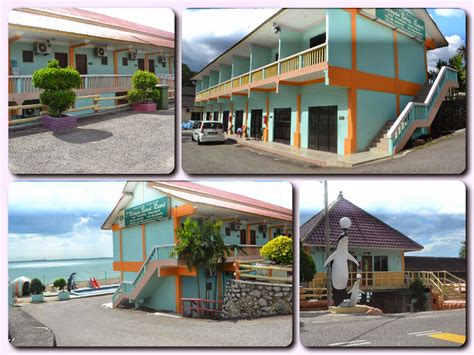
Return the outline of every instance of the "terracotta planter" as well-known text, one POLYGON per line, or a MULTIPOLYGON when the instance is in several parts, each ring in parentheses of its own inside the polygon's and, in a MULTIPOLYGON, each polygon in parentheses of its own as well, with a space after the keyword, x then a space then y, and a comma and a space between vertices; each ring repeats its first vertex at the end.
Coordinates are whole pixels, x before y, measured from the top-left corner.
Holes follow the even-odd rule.
POLYGON ((138 112, 156 112, 157 110, 157 104, 155 103, 143 103, 139 104, 132 104, 132 110, 138 112))
POLYGON ((68 291, 61 291, 59 292, 58 293, 58 300, 62 301, 64 300, 68 300, 70 299, 70 295, 68 291))
POLYGON ((64 114, 60 117, 56 117, 45 115, 42 118, 42 123, 43 127, 51 130, 55 132, 58 132, 69 129, 77 128, 77 118, 73 116, 65 115, 64 114))

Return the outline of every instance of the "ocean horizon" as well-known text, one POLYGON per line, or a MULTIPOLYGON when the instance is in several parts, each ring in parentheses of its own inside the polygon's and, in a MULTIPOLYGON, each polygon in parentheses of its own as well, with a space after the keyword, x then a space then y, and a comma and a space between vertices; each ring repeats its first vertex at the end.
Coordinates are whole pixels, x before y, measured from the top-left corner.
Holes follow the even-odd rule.
POLYGON ((21 260, 9 261, 9 279, 11 281, 18 277, 23 276, 30 278, 39 278, 44 284, 49 284, 58 278, 63 278, 67 280, 71 274, 75 272, 77 281, 86 281, 93 277, 100 279, 107 279, 120 277, 120 273, 113 270, 112 266, 113 258, 109 257, 104 257, 100 258, 85 258, 63 259, 51 259, 21 260))

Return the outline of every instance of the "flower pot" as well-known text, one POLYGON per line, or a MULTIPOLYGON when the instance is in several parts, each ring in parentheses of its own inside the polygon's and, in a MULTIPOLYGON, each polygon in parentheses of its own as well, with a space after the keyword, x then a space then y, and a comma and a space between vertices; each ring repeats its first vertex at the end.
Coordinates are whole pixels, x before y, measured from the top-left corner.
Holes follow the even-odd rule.
POLYGON ((155 103, 142 103, 138 104, 132 104, 132 110, 138 112, 156 112, 157 110, 157 104, 155 103))
POLYGON ((77 128, 77 119, 76 117, 63 114, 61 117, 55 117, 47 115, 42 116, 42 123, 43 127, 51 130, 54 132, 58 132, 63 131, 69 129, 77 128))
POLYGON ((67 300, 71 299, 70 298, 70 295, 68 291, 59 291, 58 294, 58 300, 62 301, 67 300))
POLYGON ((37 303, 44 302, 44 297, 43 293, 39 294, 32 294, 31 297, 31 302, 33 303, 37 303))

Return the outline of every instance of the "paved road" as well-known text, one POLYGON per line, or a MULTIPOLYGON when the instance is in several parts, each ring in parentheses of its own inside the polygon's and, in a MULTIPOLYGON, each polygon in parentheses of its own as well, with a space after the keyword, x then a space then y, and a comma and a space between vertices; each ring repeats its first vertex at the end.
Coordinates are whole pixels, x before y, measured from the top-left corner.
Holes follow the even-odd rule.
POLYGON ((442 139, 436 143, 432 143, 416 149, 404 156, 350 168, 336 168, 320 167, 275 156, 265 152, 259 152, 229 141, 224 144, 198 145, 185 133, 182 138, 182 159, 183 169, 189 174, 275 174, 279 175, 298 174, 459 174, 465 170, 466 154, 466 133, 462 131, 442 139))
POLYGON ((130 309, 115 309, 107 308, 102 305, 111 301, 110 296, 103 296, 72 300, 65 302, 48 302, 41 304, 26 304, 22 309, 52 329, 55 333, 58 346, 179 346, 184 347, 209 346, 250 346, 255 347, 288 346, 292 340, 292 316, 284 316, 238 321, 218 321, 183 318, 176 318, 169 315, 158 314, 130 309))
POLYGON ((55 134, 42 128, 35 128, 24 131, 11 132, 9 142, 9 161, 10 171, 15 174, 168 174, 174 170, 175 122, 173 111, 160 112, 159 114, 144 114, 127 111, 96 118, 89 118, 81 120, 77 129, 55 134))
POLYGON ((380 316, 331 314, 326 311, 314 312, 300 312, 300 337, 303 344, 309 347, 460 347, 466 332, 466 314, 465 309, 455 310, 384 315, 380 316))

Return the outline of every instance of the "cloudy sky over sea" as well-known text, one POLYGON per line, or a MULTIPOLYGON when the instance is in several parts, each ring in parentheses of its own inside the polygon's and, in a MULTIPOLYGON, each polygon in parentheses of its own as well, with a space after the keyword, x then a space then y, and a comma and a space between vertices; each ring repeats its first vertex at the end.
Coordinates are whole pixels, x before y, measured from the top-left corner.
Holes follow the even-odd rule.
MULTIPOLYGON (((99 229, 115 206, 121 196, 125 181, 106 182, 90 181, 88 182, 18 182, 10 184, 9 197, 9 234, 8 243, 9 261, 53 259, 66 259, 108 257, 112 257, 112 232, 99 229)), ((291 209, 292 205, 292 187, 289 183, 280 181, 267 181, 263 183, 226 180, 227 181, 198 182, 209 186, 255 198, 291 209)))
MULTIPOLYGON (((365 210, 424 246, 423 251, 406 254, 408 255, 457 257, 461 246, 461 242, 466 240, 466 194, 464 185, 460 182, 452 181, 409 181, 385 180, 355 181, 329 180, 328 185, 328 199, 330 203, 336 199, 341 190, 345 198, 365 210)), ((304 182, 300 186, 300 226, 324 207, 323 198, 323 184, 317 180, 304 182)))
MULTIPOLYGON (((183 63, 188 65, 194 71, 199 71, 218 56, 244 37, 280 9, 209 9, 197 10, 186 10, 183 15, 183 22, 182 57, 183 63)), ((446 61, 455 54, 458 47, 466 44, 466 17, 464 11, 457 9, 428 9, 429 13, 449 43, 448 47, 436 49, 428 52, 428 67, 434 68, 439 58, 446 61)))

